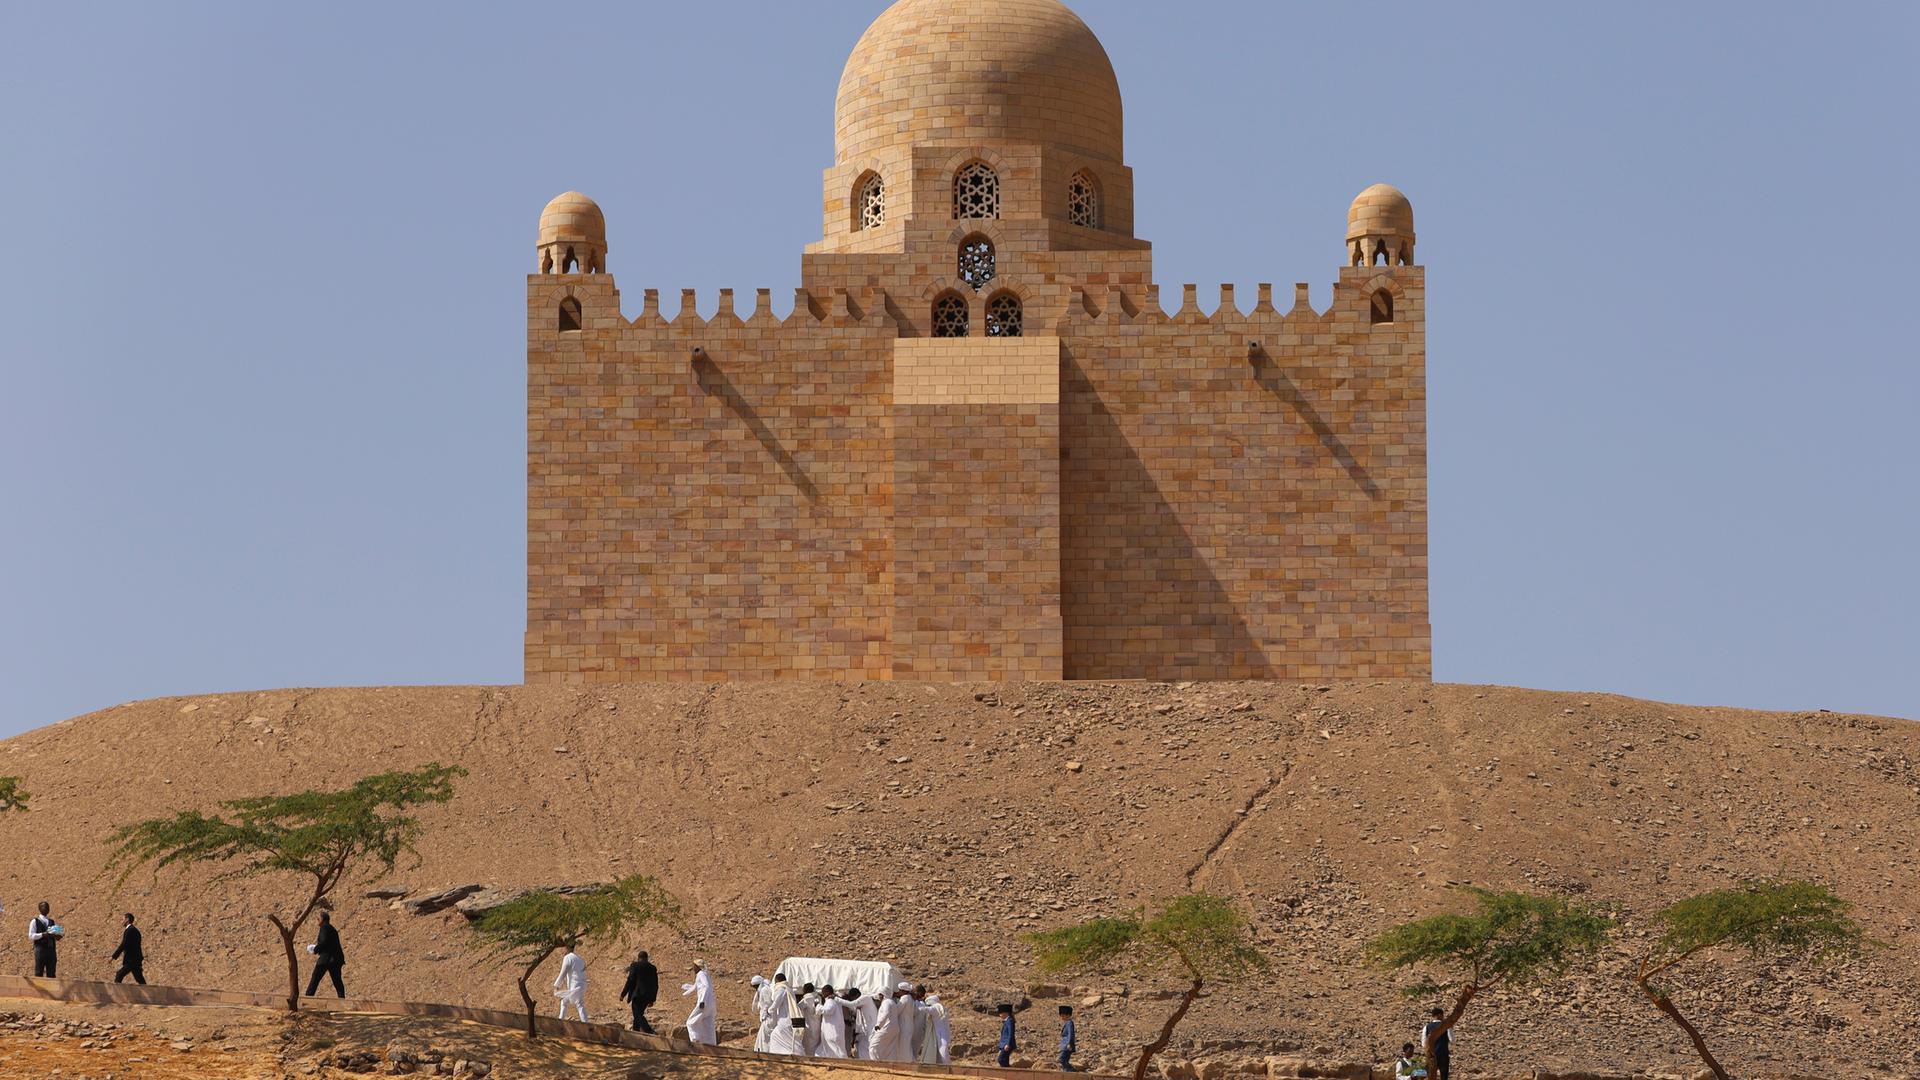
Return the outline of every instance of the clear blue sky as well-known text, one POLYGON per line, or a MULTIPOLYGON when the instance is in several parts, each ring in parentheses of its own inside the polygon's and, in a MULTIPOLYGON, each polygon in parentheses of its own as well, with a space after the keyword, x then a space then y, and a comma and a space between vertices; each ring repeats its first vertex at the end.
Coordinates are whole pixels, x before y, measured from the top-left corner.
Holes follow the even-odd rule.
MULTIPOLYGON (((771 287, 783 312, 804 243, 816 238, 837 76, 874 3, 715 3, 691 4, 9 4, 0 19, 0 735, 142 696, 300 685, 518 681, 524 613, 524 284, 541 204, 570 187, 596 196, 610 219, 611 267, 634 307, 641 291, 771 287)), ((1082 3, 1121 77, 1141 236, 1154 241, 1163 286, 1309 282, 1323 305, 1341 259, 1344 207, 1369 182, 1392 181, 1413 199, 1429 286, 1432 592, 1437 677, 1778 708, 1826 707, 1920 717, 1920 352, 1913 329, 1920 7, 1914 5, 1082 3)))

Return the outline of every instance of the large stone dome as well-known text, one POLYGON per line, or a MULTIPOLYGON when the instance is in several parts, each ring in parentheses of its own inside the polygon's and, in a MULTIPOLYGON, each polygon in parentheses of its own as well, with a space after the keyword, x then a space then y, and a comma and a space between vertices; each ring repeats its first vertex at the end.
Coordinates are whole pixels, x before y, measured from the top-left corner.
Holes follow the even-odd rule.
POLYGON ((865 31, 848 59, 839 86, 836 107, 836 160, 842 163, 904 144, 1039 142, 1113 162, 1122 162, 1122 98, 1106 51, 1089 28, 1059 0, 897 0, 865 31))

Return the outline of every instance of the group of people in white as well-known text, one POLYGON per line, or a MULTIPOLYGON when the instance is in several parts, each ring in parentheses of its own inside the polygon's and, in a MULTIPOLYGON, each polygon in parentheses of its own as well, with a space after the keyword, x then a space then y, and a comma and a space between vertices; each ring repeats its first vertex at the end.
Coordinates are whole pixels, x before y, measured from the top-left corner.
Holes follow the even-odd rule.
POLYGON ((837 989, 830 985, 792 985, 783 971, 769 978, 753 975, 754 1005, 759 1022, 754 1049, 775 1054, 930 1064, 951 1064, 952 1031, 946 1007, 924 986, 902 981, 890 988, 867 993, 855 988, 837 989))
MULTIPOLYGON (((851 1058, 902 1063, 951 1064, 952 1031, 947 1008, 925 986, 899 981, 871 992, 810 982, 793 986, 784 970, 767 977, 752 976, 753 1009, 757 1022, 753 1049, 766 1053, 827 1058, 851 1058)), ((715 989, 705 961, 694 961, 692 982, 682 984, 682 994, 694 1000, 685 1025, 689 1041, 709 1045, 717 1044, 717 1006, 715 989)), ((563 956, 553 986, 561 1018, 587 1019, 585 1004, 587 981, 585 963, 571 948, 563 956)), ((642 1012, 652 1003, 651 968, 643 952, 634 969, 644 969, 645 976, 637 981, 632 972, 622 997, 633 1002, 635 1029, 651 1031, 642 1012)), ((839 971, 871 967, 886 972, 890 983, 896 974, 891 966, 831 961, 839 971)))

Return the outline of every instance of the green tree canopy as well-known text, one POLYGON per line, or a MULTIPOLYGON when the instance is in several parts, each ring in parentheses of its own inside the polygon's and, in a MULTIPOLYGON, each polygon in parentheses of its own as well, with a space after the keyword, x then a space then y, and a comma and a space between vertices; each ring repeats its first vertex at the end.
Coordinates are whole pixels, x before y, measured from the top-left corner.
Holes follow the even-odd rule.
POLYGON ((226 814, 206 815, 194 809, 125 826, 113 832, 111 861, 120 865, 116 889, 141 865, 150 865, 156 874, 167 867, 203 864, 234 864, 215 877, 216 881, 288 872, 309 881, 295 914, 265 913, 280 935, 288 966, 290 1009, 298 1009, 299 989, 295 935, 341 882, 360 872, 375 878, 392 872, 403 855, 419 860, 415 846, 423 827, 404 810, 451 800, 454 779, 467 773, 462 767, 429 764, 413 770, 386 772, 361 779, 346 789, 238 799, 220 803, 226 814))
POLYGON ((1066 927, 1026 934, 1038 968, 1045 973, 1092 972, 1124 967, 1147 973, 1176 968, 1191 984, 1153 1042, 1143 1047, 1134 1069, 1134 1080, 1143 1080, 1151 1059, 1166 1048, 1176 1027, 1199 997, 1207 980, 1227 981, 1266 971, 1271 961, 1256 947, 1247 921, 1231 900, 1210 894, 1196 893, 1166 901, 1150 914, 1143 908, 1120 918, 1099 918, 1066 927))
POLYGON ((1610 938, 1615 922, 1604 910, 1576 904, 1564 898, 1460 886, 1476 903, 1476 911, 1434 915, 1397 926, 1368 941, 1364 952, 1369 963, 1385 969, 1427 968, 1448 977, 1444 983, 1429 977, 1406 991, 1411 995, 1423 995, 1454 989, 1454 1007, 1431 1033, 1425 1051, 1431 1054, 1431 1039, 1453 1027, 1475 995, 1493 985, 1537 982, 1564 975, 1575 960, 1594 953, 1610 938))
POLYGON ((1787 960, 1815 963, 1855 955, 1872 942, 1849 914, 1850 905, 1821 883, 1791 879, 1755 879, 1730 888, 1694 895, 1654 914, 1661 931, 1640 960, 1635 981, 1648 1001, 1686 1033, 1701 1058, 1719 1080, 1727 1080, 1728 1073, 1710 1052, 1699 1030, 1679 1012, 1666 988, 1653 982, 1685 961, 1721 946, 1745 950, 1752 956, 1772 961, 1787 960))
POLYGON ((581 941, 592 940, 605 946, 622 946, 641 928, 658 922, 684 938, 686 932, 678 902, 652 876, 634 875, 586 891, 567 894, 539 891, 526 894, 486 913, 471 928, 481 940, 483 951, 501 964, 519 964, 518 988, 526 1009, 528 1038, 536 1037, 535 1006, 527 984, 534 971, 553 953, 577 947, 581 941))
POLYGON ((20 778, 13 776, 0 776, 0 812, 16 810, 26 811, 29 795, 20 785, 20 778))

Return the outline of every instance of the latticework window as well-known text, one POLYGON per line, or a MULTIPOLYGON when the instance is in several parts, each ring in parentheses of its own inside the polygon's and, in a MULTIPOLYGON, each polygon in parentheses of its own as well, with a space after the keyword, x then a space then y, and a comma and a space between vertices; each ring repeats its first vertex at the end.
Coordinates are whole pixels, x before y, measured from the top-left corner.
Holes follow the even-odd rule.
POLYGON ((955 176, 953 215, 954 219, 1000 218, 1000 198, 997 174, 985 163, 976 161, 962 168, 955 176))
POLYGON ((969 311, 965 298, 947 292, 936 300, 933 307, 933 337, 967 337, 969 330, 969 311))
POLYGON ((962 241, 959 251, 957 271, 959 278, 977 291, 982 288, 995 277, 996 271, 994 246, 988 238, 975 234, 962 241))
POLYGON ((1023 324, 1022 302, 1018 296, 1011 293, 1000 293, 989 300, 986 310, 986 332, 988 336, 1021 336, 1023 324))
POLYGON ((861 186, 857 196, 860 229, 869 229, 885 223, 885 183, 879 175, 873 175, 861 186))
POLYGON ((1069 193, 1069 220, 1071 224, 1092 228, 1100 228, 1099 189, 1091 174, 1083 170, 1074 174, 1070 180, 1069 193))

